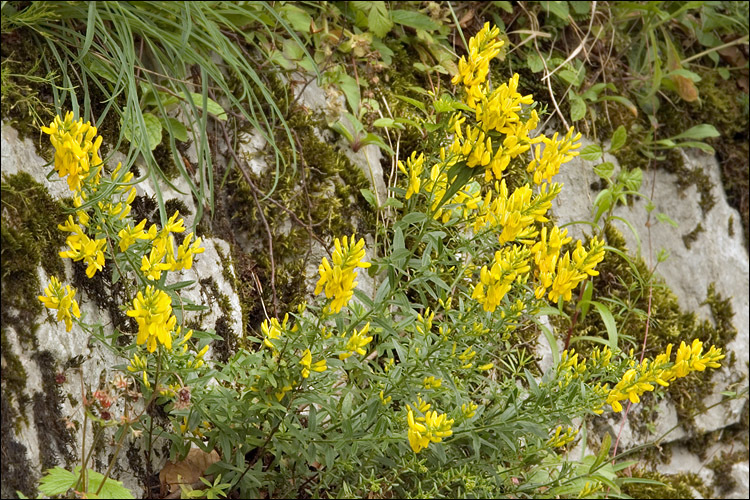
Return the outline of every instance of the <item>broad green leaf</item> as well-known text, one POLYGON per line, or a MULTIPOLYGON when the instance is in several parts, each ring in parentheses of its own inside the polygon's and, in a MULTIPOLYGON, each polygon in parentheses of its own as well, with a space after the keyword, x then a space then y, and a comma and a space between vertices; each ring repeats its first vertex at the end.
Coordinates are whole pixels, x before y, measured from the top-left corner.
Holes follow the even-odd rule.
POLYGON ((599 160, 602 156, 603 152, 600 146, 595 144, 591 144, 583 148, 580 152, 579 156, 583 159, 589 161, 595 161, 599 160))
POLYGON ((303 33, 309 33, 312 22, 312 16, 300 7, 286 3, 280 10, 281 15, 287 20, 294 30, 303 33))
POLYGON ((573 11, 577 14, 581 15, 589 12, 591 8, 591 2, 587 1, 572 0, 568 3, 573 7, 573 11))
POLYGON ((638 191, 642 185, 643 175, 641 168, 635 168, 629 171, 625 170, 621 170, 618 176, 618 181, 622 182, 623 186, 630 191, 638 191))
POLYGON ((697 141, 688 141, 677 144, 677 146, 683 148, 693 147, 710 154, 715 154, 715 150, 712 147, 705 143, 697 141))
POLYGON ((339 87, 346 97, 347 101, 352 112, 356 114, 358 112, 360 104, 360 90, 355 79, 349 75, 341 74, 338 81, 339 87))
MULTIPOLYGON (((143 113, 143 119, 145 126, 145 132, 150 150, 154 150, 161 142, 162 138, 162 127, 161 123, 157 117, 150 113, 143 113)), ((123 134, 126 139, 136 145, 139 149, 142 147, 143 133, 139 125, 134 118, 126 117, 121 121, 121 129, 123 134)))
POLYGON ((526 58, 526 63, 529 69, 534 73, 541 72, 544 68, 544 63, 541 58, 537 53, 530 53, 526 58))
POLYGON ((74 486, 78 478, 78 476, 72 472, 58 466, 52 469, 47 470, 45 475, 40 479, 39 490, 43 493, 48 496, 63 495, 71 488, 74 486))
MULTIPOLYGON (((176 140, 183 142, 187 141, 188 139, 187 129, 183 123, 176 119, 171 117, 167 117, 167 121, 171 129, 171 133, 176 140)), ((166 124, 167 123, 162 122, 162 125, 165 130, 169 131, 169 129, 166 124)))
POLYGON ((360 189, 361 194, 362 194, 365 199, 373 208, 377 208, 377 202, 375 196, 370 189, 360 189))
POLYGON ((607 180, 611 179, 614 172, 614 165, 610 162, 605 162, 596 166, 594 169, 595 173, 601 178, 607 180))
POLYGON ((391 29, 393 25, 393 22, 390 17, 389 12, 384 1, 376 1, 372 2, 368 17, 368 27, 371 32, 380 38, 383 38, 391 29))
MULTIPOLYGON (((227 114, 223 107, 222 107, 215 101, 207 97, 206 103, 204 105, 202 94, 191 92, 190 95, 196 107, 207 112, 216 118, 222 121, 227 120, 227 114)), ((189 101, 185 93, 182 94, 184 100, 189 101)))
POLYGON ((578 121, 585 117, 586 110, 586 106, 585 101, 581 97, 576 95, 572 95, 570 99, 570 117, 572 121, 578 121))
POLYGON ((568 20, 569 12, 568 6, 566 1, 543 1, 542 3, 544 10, 549 12, 553 14, 560 19, 566 21, 568 20))
POLYGON ((611 101, 616 102, 623 105, 627 107, 630 112, 636 117, 638 116, 638 110, 636 106, 633 102, 626 98, 622 96, 601 96, 598 100, 605 101, 611 101))
POLYGON ((413 28, 428 31, 434 31, 440 29, 440 24, 436 23, 432 18, 420 12, 408 10, 398 9, 391 11, 391 19, 394 23, 399 24, 413 28))
POLYGON ((620 125, 614 132, 612 136, 609 152, 613 152, 618 150, 625 144, 627 137, 627 133, 624 126, 620 125))

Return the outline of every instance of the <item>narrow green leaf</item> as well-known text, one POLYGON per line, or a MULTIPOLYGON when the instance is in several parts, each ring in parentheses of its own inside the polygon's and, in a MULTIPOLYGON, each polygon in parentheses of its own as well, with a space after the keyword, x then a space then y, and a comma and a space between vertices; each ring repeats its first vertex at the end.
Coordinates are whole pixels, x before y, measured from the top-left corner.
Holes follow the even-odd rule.
POLYGON ((596 308, 604 323, 606 328, 609 340, 609 346, 612 351, 616 351, 618 344, 618 334, 616 324, 613 316, 610 310, 602 303, 595 301, 589 302, 596 308))
POLYGON ((691 128, 682 133, 670 138, 674 141, 678 139, 691 139, 698 140, 705 139, 709 137, 718 137, 721 135, 718 130, 714 126, 707 123, 703 123, 691 128))

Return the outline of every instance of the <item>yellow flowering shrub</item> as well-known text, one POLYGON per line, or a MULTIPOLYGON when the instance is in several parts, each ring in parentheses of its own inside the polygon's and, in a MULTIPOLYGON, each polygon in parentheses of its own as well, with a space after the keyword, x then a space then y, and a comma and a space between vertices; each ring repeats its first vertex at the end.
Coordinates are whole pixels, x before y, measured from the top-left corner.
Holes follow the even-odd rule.
MULTIPOLYGON (((499 28, 486 25, 473 37, 453 79, 461 101, 441 96, 430 129, 438 140, 434 151, 413 151, 395 163, 403 178, 392 187, 386 207, 402 210, 392 219, 386 216, 374 240, 382 245, 366 249, 364 237, 335 236, 331 255, 321 258, 312 299, 277 313, 260 304, 265 318, 245 317, 248 326, 222 362, 210 358, 208 338, 221 343, 219 336, 179 324, 185 317, 176 291, 182 284, 164 287, 167 273, 191 269, 194 257, 202 252, 201 239, 187 228, 179 213, 165 214, 163 227, 130 216, 135 193, 131 175, 118 169, 108 176, 93 173, 98 164, 96 131, 69 116, 47 127, 61 149, 58 171, 75 187, 75 212, 59 229, 70 233, 65 257, 85 262, 89 277, 114 264, 120 279, 138 278, 124 309, 137 326, 134 341, 120 351, 127 362, 120 370, 148 399, 164 406, 169 423, 150 421, 136 430, 169 437, 175 457, 183 457, 191 447, 216 450, 221 459, 213 466, 237 497, 365 497, 377 490, 382 496, 458 496, 559 497, 601 495, 605 486, 619 496, 617 472, 605 445, 597 456, 571 457, 564 453, 586 434, 573 422, 608 411, 621 412, 623 400, 638 404, 642 395, 690 374, 717 367, 724 356, 715 346, 704 352, 700 340, 681 344, 672 360, 672 348, 639 364, 613 341, 584 355, 570 348, 558 355, 555 333, 547 332, 554 364, 540 371, 533 349, 541 314, 564 313, 563 301, 574 300, 573 292, 587 279, 594 278, 607 249, 601 234, 576 241, 551 221, 550 206, 564 186, 551 180, 578 153, 580 134, 535 135, 541 112, 516 73, 505 82, 490 82, 490 64, 503 47, 499 28), (368 269, 376 284, 371 294, 357 289, 359 269, 368 269)), ((74 291, 53 277, 40 300, 70 329, 81 318, 74 291)), ((607 342, 592 331, 587 339, 607 342)))

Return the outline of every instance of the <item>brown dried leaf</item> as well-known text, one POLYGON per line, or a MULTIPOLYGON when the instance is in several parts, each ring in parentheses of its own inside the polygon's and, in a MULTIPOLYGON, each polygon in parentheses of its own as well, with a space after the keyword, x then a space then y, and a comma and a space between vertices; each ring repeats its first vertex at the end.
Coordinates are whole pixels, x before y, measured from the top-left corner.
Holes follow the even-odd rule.
POLYGON ((192 448, 185 459, 176 463, 168 462, 160 472, 159 476, 161 484, 161 490, 162 496, 179 491, 179 484, 191 484, 199 481, 199 478, 204 475, 207 468, 214 463, 220 460, 218 453, 214 450, 208 453, 196 448, 192 448))

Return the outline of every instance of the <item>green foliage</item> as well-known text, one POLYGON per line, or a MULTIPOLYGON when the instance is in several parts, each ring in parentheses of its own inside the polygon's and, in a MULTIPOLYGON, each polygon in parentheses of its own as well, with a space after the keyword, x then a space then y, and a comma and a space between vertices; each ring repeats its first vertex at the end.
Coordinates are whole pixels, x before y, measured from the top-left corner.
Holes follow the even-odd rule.
POLYGON ((132 493, 119 482, 110 478, 106 478, 101 474, 92 470, 86 470, 85 474, 81 475, 81 469, 79 465, 74 472, 58 467, 47 470, 45 474, 40 480, 39 488, 40 492, 48 496, 64 496, 71 488, 83 493, 89 498, 114 499, 134 499, 132 493), (85 477, 86 479, 83 487, 79 486, 81 477, 85 477))

